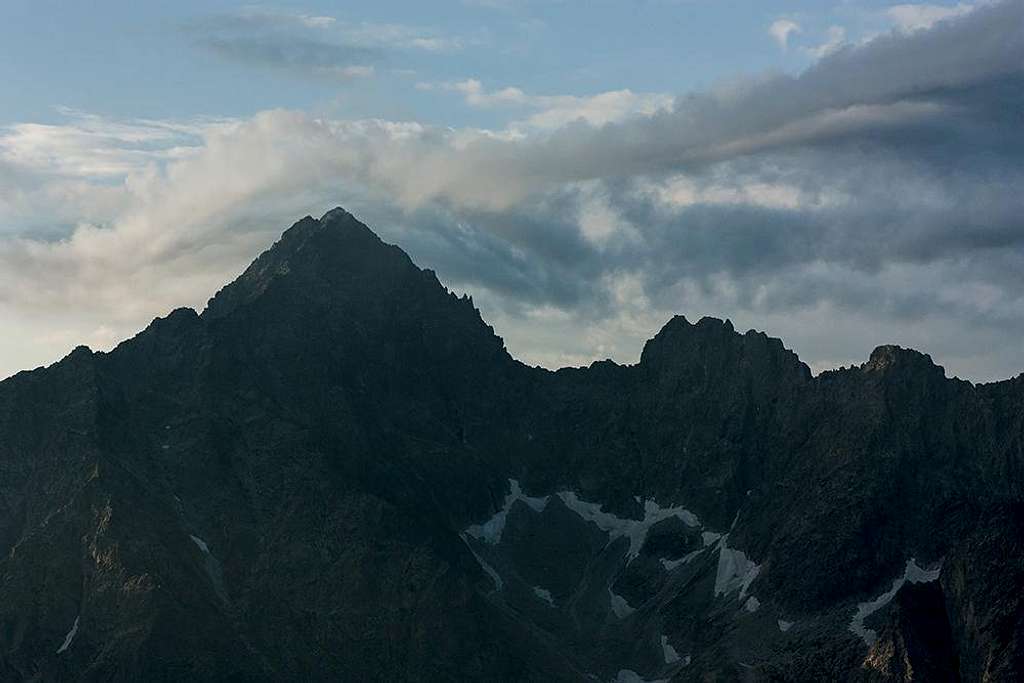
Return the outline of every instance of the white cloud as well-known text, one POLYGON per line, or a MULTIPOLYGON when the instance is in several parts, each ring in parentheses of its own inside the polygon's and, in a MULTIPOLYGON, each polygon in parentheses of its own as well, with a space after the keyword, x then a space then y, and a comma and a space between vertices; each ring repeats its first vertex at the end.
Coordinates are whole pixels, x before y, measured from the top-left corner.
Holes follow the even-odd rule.
POLYGON ((464 5, 472 7, 479 7, 491 9, 510 10, 516 6, 516 0, 462 0, 464 5))
POLYGON ((548 129, 558 128, 570 123, 581 121, 597 126, 625 120, 634 116, 651 116, 661 111, 666 111, 670 109, 674 100, 672 96, 660 93, 635 93, 627 89, 601 93, 587 97, 564 96, 548 98, 542 98, 541 105, 542 110, 526 119, 526 123, 534 127, 548 129))
POLYGON ((333 27, 335 33, 344 43, 367 47, 386 49, 393 48, 418 50, 429 52, 454 52, 462 49, 467 42, 463 37, 447 35, 432 28, 391 23, 355 22, 337 22, 333 27))
POLYGON ((640 190, 649 193, 668 210, 675 211, 703 204, 720 205, 750 206, 776 210, 790 210, 834 207, 851 200, 832 189, 818 188, 814 191, 792 184, 773 182, 765 182, 759 179, 748 180, 734 176, 698 180, 684 175, 675 175, 660 181, 645 183, 640 190))
POLYGON ((947 6, 931 4, 906 4, 894 5, 886 10, 886 15, 901 31, 912 31, 929 29, 940 21, 963 16, 976 9, 977 5, 970 3, 959 3, 952 6, 947 6))
POLYGON ((816 46, 804 49, 808 54, 817 59, 820 59, 833 53, 843 46, 846 40, 846 31, 844 27, 835 25, 828 28, 825 41, 816 46))
POLYGON ((465 98, 466 103, 473 107, 486 108, 514 105, 528 105, 534 101, 519 88, 511 87, 489 92, 485 91, 482 82, 476 79, 467 79, 462 81, 441 83, 420 82, 416 84, 417 89, 426 91, 433 90, 445 90, 461 93, 465 98))
POLYGON ((236 122, 226 119, 204 119, 182 122, 149 120, 116 121, 62 107, 59 111, 71 120, 71 124, 57 125, 26 123, 0 127, 0 157, 12 164, 50 174, 81 178, 120 177, 143 168, 148 164, 166 162, 189 155, 198 148, 203 134, 217 127, 232 127, 236 122))
POLYGON ((334 17, 328 16, 302 15, 297 15, 298 21, 309 28, 318 28, 322 29, 332 27, 337 21, 334 17))
POLYGON ((332 66, 314 67, 312 70, 315 74, 329 77, 334 79, 347 80, 362 78, 368 78, 375 75, 377 69, 372 65, 351 65, 349 66, 332 66))
POLYGON ((599 183, 590 182, 576 184, 575 189, 579 190, 578 212, 576 218, 581 233, 591 243, 599 248, 609 242, 613 236, 626 234, 635 237, 636 233, 634 229, 615 207, 599 183))
POLYGON ((445 90, 461 93, 469 106, 487 109, 505 107, 516 107, 537 110, 534 114, 513 124, 512 128, 556 129, 577 121, 597 126, 619 121, 638 115, 648 116, 671 108, 674 98, 670 95, 662 93, 636 93, 628 89, 600 93, 590 96, 556 95, 532 95, 515 86, 488 91, 478 79, 468 79, 463 81, 442 83, 419 82, 416 87, 421 90, 445 90))
POLYGON ((791 34, 800 32, 801 28, 799 24, 791 19, 777 19, 770 25, 769 32, 783 50, 788 49, 789 39, 791 34))
MULTIPOLYGON (((80 203, 56 207, 65 212, 92 215, 96 222, 75 221, 68 235, 47 241, 22 236, 0 238, 0 318, 17 322, 33 341, 24 347, 21 355, 5 356, 6 371, 51 359, 54 346, 72 338, 105 345, 118 337, 124 337, 156 315, 181 305, 200 306, 232 273, 237 272, 280 227, 315 204, 323 186, 317 177, 335 162, 322 156, 319 141, 332 136, 323 125, 298 115, 270 111, 238 125, 212 125, 201 133, 201 141, 190 154, 119 166, 127 171, 121 183, 109 184, 109 149, 81 146, 77 122, 34 132, 31 150, 42 148, 59 156, 62 143, 76 154, 74 164, 36 179, 60 193, 66 186, 65 173, 84 174, 97 167, 103 173, 82 184, 106 197, 101 208, 90 207, 91 193, 82 189, 77 196, 65 192, 65 199, 80 203), (276 138, 276 133, 288 129, 287 141, 276 138), (100 161, 89 160, 88 153, 94 153, 100 161)), ((54 216, 50 192, 28 197, 20 213, 40 217, 54 216)), ((111 122, 109 128, 135 131, 136 125, 111 122)), ((24 147, 23 133, 18 129, 15 144, 24 147)), ((336 142, 327 153, 342 155, 336 142)), ((18 216, 4 216, 4 222, 18 220, 18 216)), ((37 156, 19 158, 35 163, 37 156)))

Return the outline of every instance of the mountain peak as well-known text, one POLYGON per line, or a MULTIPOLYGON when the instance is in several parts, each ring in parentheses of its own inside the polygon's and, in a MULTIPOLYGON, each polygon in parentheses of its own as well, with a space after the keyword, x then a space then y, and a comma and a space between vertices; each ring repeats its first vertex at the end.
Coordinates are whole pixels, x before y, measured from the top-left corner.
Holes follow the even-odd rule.
POLYGON ((209 301, 202 317, 210 319, 223 317, 241 305, 259 297, 274 283, 285 278, 300 279, 307 287, 317 289, 335 286, 342 280, 350 282, 354 279, 381 276, 388 272, 418 270, 405 253, 396 246, 385 243, 368 227, 341 207, 336 207, 323 215, 319 220, 307 215, 285 231, 277 242, 264 252, 234 281, 222 289, 209 301))
POLYGON ((712 339, 724 342, 737 335, 730 321, 723 321, 719 319, 707 316, 703 317, 695 323, 691 323, 684 315, 674 315, 653 338, 646 343, 641 358, 641 362, 654 360, 663 353, 691 347, 695 345, 703 344, 712 339))
POLYGON ((944 369, 934 363, 930 355, 896 345, 889 344, 876 347, 872 352, 868 361, 861 366, 865 372, 880 372, 899 369, 913 369, 931 372, 939 372, 944 374, 944 369))
POLYGON ((731 321, 706 316, 691 324, 684 316, 676 315, 643 347, 640 364, 662 375, 691 378, 707 378, 709 371, 715 376, 745 375, 756 376, 768 381, 787 379, 802 381, 810 379, 811 373, 794 352, 785 348, 781 340, 752 330, 744 334, 737 333, 731 321))
POLYGON ((306 241, 325 231, 332 230, 337 232, 336 237, 363 239, 371 243, 384 244, 376 234, 367 226, 358 220, 355 216, 339 206, 332 209, 323 214, 320 219, 316 219, 309 215, 302 218, 282 233, 281 237, 265 254, 276 250, 295 251, 301 250, 306 241))
POLYGON ((319 221, 322 224, 326 222, 330 222, 346 220, 351 220, 358 223, 354 216, 342 207, 338 206, 323 214, 319 221))

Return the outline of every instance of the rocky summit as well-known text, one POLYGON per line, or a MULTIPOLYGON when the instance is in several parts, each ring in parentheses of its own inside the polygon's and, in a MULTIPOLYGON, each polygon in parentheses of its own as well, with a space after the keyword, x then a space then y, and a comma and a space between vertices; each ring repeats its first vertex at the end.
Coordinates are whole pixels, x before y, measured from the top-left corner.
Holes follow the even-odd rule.
POLYGON ((338 208, 320 219, 302 218, 201 312, 178 309, 106 354, 80 347, 58 363, 0 382, 0 681, 1024 681, 1024 377, 981 386, 950 378, 924 354, 892 346, 877 348, 863 365, 814 375, 780 340, 718 320, 674 318, 648 343, 635 366, 604 362, 552 372, 515 361, 467 297, 459 297, 348 213, 338 208))

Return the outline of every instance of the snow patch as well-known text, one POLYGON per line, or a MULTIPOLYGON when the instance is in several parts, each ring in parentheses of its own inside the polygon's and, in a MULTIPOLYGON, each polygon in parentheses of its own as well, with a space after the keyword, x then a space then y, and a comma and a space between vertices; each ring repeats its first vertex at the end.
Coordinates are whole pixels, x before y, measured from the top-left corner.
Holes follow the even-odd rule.
POLYGON ((688 563, 704 552, 704 548, 691 552, 680 558, 675 560, 670 560, 663 557, 660 561, 662 565, 667 571, 671 571, 680 565, 688 563))
POLYGON ((749 596, 744 606, 747 612, 753 613, 757 611, 760 607, 760 603, 758 599, 753 596, 749 596))
POLYGON ((936 581, 940 577, 942 565, 941 561, 932 569, 925 569, 919 566, 913 557, 908 562, 905 571, 905 577, 906 581, 913 584, 928 583, 936 581))
POLYGON ((205 541, 198 537, 194 535, 190 535, 191 540, 195 543, 204 554, 210 554, 210 551, 208 545, 205 541))
POLYGON ((552 594, 550 591, 539 586, 533 586, 532 589, 533 593, 540 599, 552 607, 556 607, 556 604, 552 594))
POLYGON ((701 534, 704 547, 708 547, 712 545, 721 539, 722 535, 718 533, 706 531, 701 534))
POLYGON ((663 635, 661 638, 661 644, 663 653, 664 663, 670 665, 679 662, 681 658, 677 651, 672 646, 669 642, 668 637, 663 635))
POLYGON ((512 507, 516 501, 522 501, 536 512, 543 512, 550 497, 530 497, 523 494, 518 481, 514 479, 509 479, 510 491, 506 496, 502 509, 483 524, 471 525, 466 529, 466 533, 477 539, 495 546, 500 543, 507 516, 512 507))
POLYGON ((495 590, 499 592, 503 591, 503 581, 497 571, 487 562, 486 562, 474 548, 467 538, 467 532, 461 532, 460 537, 486 574, 491 578, 495 585, 495 590))
POLYGON ((794 622, 787 621, 780 619, 777 622, 779 630, 782 632, 787 632, 791 629, 794 624, 794 622))
POLYGON ((877 634, 874 630, 865 628, 864 622, 867 617, 887 605, 907 582, 914 584, 933 582, 938 579, 941 571, 941 561, 935 568, 926 570, 919 566, 913 557, 907 561, 903 575, 894 580, 890 589, 872 600, 858 604, 857 610, 851 620, 849 628, 852 632, 861 637, 868 646, 874 645, 877 640, 877 634))
POLYGON ((726 595, 739 590, 739 600, 743 602, 750 585, 758 575, 760 571, 760 566, 748 559, 744 552, 727 547, 728 534, 721 538, 719 545, 719 559, 714 590, 714 596, 726 595))
POLYGON ((603 510, 601 504, 584 501, 571 491, 557 493, 566 506, 586 521, 594 523, 597 527, 608 534, 610 542, 622 537, 628 538, 630 543, 627 558, 627 563, 637 557, 651 527, 667 518, 676 517, 691 527, 700 527, 700 522, 696 515, 681 506, 663 508, 656 502, 650 499, 644 502, 644 518, 640 520, 624 519, 603 510))
POLYGON ((79 629, 80 616, 76 616, 72 627, 66 635, 62 645, 60 647, 56 652, 56 654, 60 654, 68 650, 79 629))
MULTIPOLYGON (((664 520, 674 516, 693 528, 702 526, 695 514, 681 506, 663 508, 655 501, 633 496, 636 502, 643 505, 644 515, 642 520, 625 519, 604 511, 601 504, 584 501, 572 491, 564 491, 556 494, 566 506, 585 521, 594 523, 597 527, 609 535, 609 543, 621 537, 627 537, 630 543, 627 559, 627 564, 637 557, 651 527, 664 520)), ((485 522, 467 527, 464 532, 477 540, 493 545, 500 544, 509 511, 517 501, 521 501, 536 512, 543 512, 551 496, 531 497, 524 494, 518 481, 509 478, 510 492, 506 495, 502 508, 485 522)), ((721 535, 705 531, 702 536, 705 547, 712 544, 721 535)))
POLYGON ((636 609, 629 605, 628 601, 623 597, 614 593, 610 586, 608 590, 611 608, 616 617, 620 619, 623 619, 634 613, 636 609))

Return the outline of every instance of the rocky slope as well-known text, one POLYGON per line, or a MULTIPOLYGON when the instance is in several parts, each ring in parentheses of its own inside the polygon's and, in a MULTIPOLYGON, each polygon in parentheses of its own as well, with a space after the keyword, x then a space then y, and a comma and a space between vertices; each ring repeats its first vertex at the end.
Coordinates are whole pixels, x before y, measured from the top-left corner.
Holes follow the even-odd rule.
POLYGON ((636 366, 607 362, 552 373, 515 362, 467 298, 459 298, 348 214, 340 209, 300 221, 200 313, 178 309, 107 354, 79 348, 59 363, 0 382, 0 680, 733 681, 1014 681, 1024 675, 1024 377, 984 386, 947 378, 927 355, 881 346, 864 365, 815 376, 778 340, 719 321, 673 319, 646 346, 636 366))

